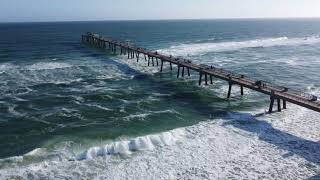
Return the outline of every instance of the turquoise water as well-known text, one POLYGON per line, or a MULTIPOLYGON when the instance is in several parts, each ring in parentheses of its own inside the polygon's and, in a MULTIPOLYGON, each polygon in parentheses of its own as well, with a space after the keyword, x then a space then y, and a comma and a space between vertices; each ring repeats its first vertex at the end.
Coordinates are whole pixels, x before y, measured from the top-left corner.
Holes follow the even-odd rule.
POLYGON ((208 178, 226 177, 235 178, 263 178, 296 177, 305 178, 315 176, 320 173, 320 157, 318 152, 320 136, 319 114, 291 104, 286 112, 271 115, 265 114, 269 101, 269 97, 247 90, 244 97, 240 97, 240 88, 234 87, 231 100, 226 99, 227 83, 214 78, 214 85, 197 87, 197 74, 181 79, 176 79, 176 66, 172 72, 167 64, 163 73, 159 73, 159 67, 148 67, 144 61, 127 60, 125 56, 115 55, 81 44, 81 34, 89 31, 128 42, 163 53, 186 57, 195 63, 212 65, 263 80, 318 95, 320 88, 320 20, 315 19, 289 20, 225 20, 181 21, 137 21, 0 24, 0 159, 0 178, 29 177, 36 179, 47 178, 66 178, 77 179, 81 177, 87 179, 98 178, 121 179, 128 176, 134 179, 142 179, 150 172, 154 173, 154 178, 174 179, 186 177, 202 178, 200 171, 208 178), (145 161, 152 167, 149 172, 143 170, 145 161), (120 166, 127 166, 121 173, 116 168, 120 166), (66 173, 75 170, 74 175, 66 173), (165 164, 170 161, 178 164, 165 164), (204 160, 210 157, 211 161, 204 160))

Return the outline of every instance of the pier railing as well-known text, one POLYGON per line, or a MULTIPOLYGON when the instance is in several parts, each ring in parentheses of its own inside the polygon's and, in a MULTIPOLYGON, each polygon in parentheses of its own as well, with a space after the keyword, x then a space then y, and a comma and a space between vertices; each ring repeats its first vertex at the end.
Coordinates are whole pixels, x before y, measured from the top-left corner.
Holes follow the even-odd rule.
POLYGON ((127 55, 129 59, 136 59, 139 63, 140 55, 144 56, 144 60, 148 62, 148 66, 159 66, 159 59, 161 64, 160 72, 162 72, 165 61, 170 64, 170 69, 173 70, 172 65, 174 63, 177 67, 177 78, 185 76, 185 68, 189 77, 190 75, 190 69, 199 73, 199 86, 203 81, 207 86, 209 81, 213 85, 213 77, 227 81, 229 85, 228 93, 227 97, 230 98, 233 84, 241 87, 241 95, 244 95, 243 87, 266 94, 270 96, 270 101, 269 112, 273 112, 274 101, 277 100, 277 109, 280 111, 287 108, 287 102, 289 102, 315 111, 320 112, 320 100, 317 96, 285 87, 276 85, 262 80, 257 80, 244 75, 238 74, 216 67, 203 64, 195 64, 191 61, 186 59, 163 54, 156 52, 149 51, 146 49, 134 46, 134 45, 109 38, 103 37, 97 34, 89 33, 84 34, 86 35, 82 35, 82 42, 98 48, 107 49, 114 53, 118 52, 122 55, 127 55), (282 108, 281 105, 281 100, 282 102, 282 108))

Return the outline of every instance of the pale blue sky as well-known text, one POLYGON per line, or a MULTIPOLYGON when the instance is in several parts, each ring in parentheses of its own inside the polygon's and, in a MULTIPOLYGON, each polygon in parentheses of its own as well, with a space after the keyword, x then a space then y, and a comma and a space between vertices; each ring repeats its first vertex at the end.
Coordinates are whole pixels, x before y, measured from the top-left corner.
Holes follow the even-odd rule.
POLYGON ((320 17, 320 0, 0 0, 0 22, 51 21, 75 21, 98 20, 124 20, 147 19, 174 19, 231 18, 263 18, 286 17, 320 17))

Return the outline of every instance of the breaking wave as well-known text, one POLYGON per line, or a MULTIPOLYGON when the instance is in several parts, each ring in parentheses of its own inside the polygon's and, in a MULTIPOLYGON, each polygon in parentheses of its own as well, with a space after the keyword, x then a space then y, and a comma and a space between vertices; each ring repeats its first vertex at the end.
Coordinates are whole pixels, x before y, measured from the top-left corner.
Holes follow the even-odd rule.
POLYGON ((203 54, 210 52, 215 52, 232 51, 241 49, 246 48, 258 48, 278 46, 291 46, 308 45, 313 44, 320 43, 320 37, 316 36, 301 38, 290 38, 286 37, 272 38, 259 39, 244 41, 223 42, 211 43, 204 43, 184 44, 172 46, 168 49, 158 50, 163 53, 175 55, 182 56, 186 54, 190 55, 194 55, 203 54))
MULTIPOLYGON (((250 115, 242 114, 230 114, 228 119, 217 119, 213 121, 203 122, 189 127, 176 129, 163 133, 139 137, 128 140, 122 140, 113 142, 100 147, 92 147, 70 160, 73 155, 67 152, 49 152, 45 149, 39 148, 32 151, 23 156, 13 157, 2 162, 2 164, 15 162, 24 166, 0 169, 0 178, 24 177, 27 175, 36 179, 46 177, 53 180, 57 173, 63 178, 76 179, 83 177, 90 179, 144 179, 150 174, 159 179, 184 179, 188 178, 195 179, 214 179, 226 177, 231 177, 238 179, 245 175, 257 179, 262 176, 268 179, 295 178, 304 179, 313 175, 319 171, 317 160, 319 156, 316 150, 319 146, 313 142, 288 134, 285 129, 279 130, 270 125, 271 121, 260 121, 250 115), (144 151, 133 156, 125 157, 137 151, 144 151), (124 158, 115 157, 114 155, 124 155, 124 158), (49 158, 55 161, 43 161, 49 158), (314 165, 307 160, 314 160, 314 165), (275 167, 266 169, 264 167, 275 167)), ((318 133, 314 139, 318 139, 318 133)))
POLYGON ((159 146, 167 146, 172 145, 179 141, 183 136, 185 132, 181 129, 176 129, 174 130, 158 134, 144 136, 135 138, 130 140, 126 140, 114 142, 110 144, 108 144, 102 147, 94 147, 90 148, 83 153, 78 156, 77 159, 78 160, 92 159, 99 156, 114 155, 129 155, 133 152, 135 151, 152 150, 156 147, 159 146))

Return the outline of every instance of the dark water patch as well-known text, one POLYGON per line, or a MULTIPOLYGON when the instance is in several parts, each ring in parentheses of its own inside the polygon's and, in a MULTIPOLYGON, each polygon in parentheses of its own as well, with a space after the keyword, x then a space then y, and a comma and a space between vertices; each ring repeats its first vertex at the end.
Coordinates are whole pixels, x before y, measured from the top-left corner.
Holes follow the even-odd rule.
POLYGON ((96 53, 90 53, 92 54, 81 55, 81 57, 102 57, 105 55, 96 53))
POLYGON ((69 103, 73 101, 73 98, 69 97, 60 97, 54 96, 39 95, 39 96, 34 98, 30 101, 33 104, 34 108, 44 109, 57 107, 66 105, 71 104, 69 103))
POLYGON ((0 158, 9 157, 24 154, 29 152, 35 148, 41 146, 42 143, 48 136, 43 130, 48 127, 48 125, 40 122, 30 122, 30 120, 26 118, 16 118, 18 119, 13 119, 4 124, 0 124, 1 131, 0 132, 0 141, 8 143, 1 143, 0 146, 1 151, 0 158))
POLYGON ((70 84, 68 83, 61 83, 63 82, 57 83, 44 83, 46 82, 42 83, 31 86, 31 88, 36 89, 43 89, 41 90, 49 89, 47 90, 54 88, 66 88, 70 86, 70 84))
POLYGON ((0 52, 0 60, 2 60, 2 59, 10 57, 10 55, 9 54, 5 54, 0 52))

